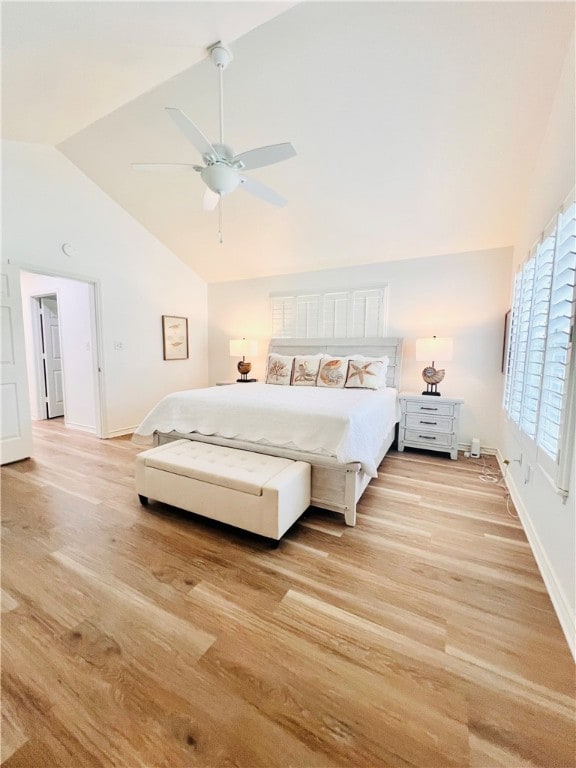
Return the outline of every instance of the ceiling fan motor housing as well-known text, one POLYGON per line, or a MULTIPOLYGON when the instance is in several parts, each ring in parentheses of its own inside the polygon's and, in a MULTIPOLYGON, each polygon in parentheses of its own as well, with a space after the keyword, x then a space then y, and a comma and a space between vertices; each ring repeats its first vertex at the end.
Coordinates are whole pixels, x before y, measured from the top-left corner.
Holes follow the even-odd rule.
POLYGON ((240 182, 240 178, 237 172, 224 163, 218 162, 205 168, 201 172, 201 177, 208 187, 213 191, 222 196, 230 193, 236 189, 240 182))

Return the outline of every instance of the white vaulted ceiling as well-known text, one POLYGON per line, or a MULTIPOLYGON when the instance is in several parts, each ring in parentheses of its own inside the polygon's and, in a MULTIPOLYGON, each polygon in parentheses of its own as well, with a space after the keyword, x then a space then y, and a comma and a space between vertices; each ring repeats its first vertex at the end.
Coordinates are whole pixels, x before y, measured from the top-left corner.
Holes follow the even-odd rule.
POLYGON ((491 248, 511 245, 572 32, 574 4, 540 2, 392 2, 218 3, 170 2, 72 3, 4 3, 3 137, 53 143, 108 194, 209 282, 491 248), (198 175, 148 175, 132 171, 132 162, 197 162, 200 158, 163 111, 165 106, 180 106, 213 142, 217 137, 217 72, 205 56, 205 47, 222 38, 235 55, 225 74, 225 138, 237 153, 262 145, 291 140, 299 155, 285 163, 249 172, 288 198, 288 206, 279 210, 240 191, 223 200, 224 244, 217 242, 218 214, 201 212, 203 185, 198 175))

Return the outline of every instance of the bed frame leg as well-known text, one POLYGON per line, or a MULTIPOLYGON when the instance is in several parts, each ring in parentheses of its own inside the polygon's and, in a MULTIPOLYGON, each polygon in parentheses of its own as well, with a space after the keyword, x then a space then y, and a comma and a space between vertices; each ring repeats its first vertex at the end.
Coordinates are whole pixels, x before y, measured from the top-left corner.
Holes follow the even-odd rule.
POLYGON ((356 507, 354 504, 353 508, 350 508, 345 511, 345 524, 352 527, 356 525, 356 507))
POLYGON ((350 470, 346 470, 345 487, 345 523, 349 526, 356 526, 356 512, 357 490, 358 471, 350 470))

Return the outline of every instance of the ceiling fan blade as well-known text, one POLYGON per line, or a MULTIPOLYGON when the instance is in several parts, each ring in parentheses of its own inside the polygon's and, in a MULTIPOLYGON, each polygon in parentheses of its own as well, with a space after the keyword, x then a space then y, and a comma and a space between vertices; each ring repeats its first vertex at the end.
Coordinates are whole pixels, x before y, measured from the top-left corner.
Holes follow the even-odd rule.
POLYGON ((262 167, 283 161, 295 156, 296 151, 290 142, 266 146, 250 150, 240 154, 234 157, 234 162, 241 162, 243 169, 249 170, 262 167))
POLYGON ((180 173, 192 171, 200 171, 204 168, 201 166, 192 164, 176 163, 131 163, 132 170, 147 172, 175 172, 180 173))
POLYGON ((270 203, 276 206, 282 207, 287 204, 287 200, 273 190, 257 180, 253 179, 249 179, 245 177, 241 177, 241 188, 253 195, 270 203))
POLYGON ((165 109, 180 130, 193 145, 197 148, 201 155, 210 154, 217 155, 216 151, 212 145, 192 121, 179 108, 167 107, 165 109))
POLYGON ((209 212, 214 210, 217 206, 220 200, 220 195, 209 188, 206 188, 203 199, 203 210, 209 212))

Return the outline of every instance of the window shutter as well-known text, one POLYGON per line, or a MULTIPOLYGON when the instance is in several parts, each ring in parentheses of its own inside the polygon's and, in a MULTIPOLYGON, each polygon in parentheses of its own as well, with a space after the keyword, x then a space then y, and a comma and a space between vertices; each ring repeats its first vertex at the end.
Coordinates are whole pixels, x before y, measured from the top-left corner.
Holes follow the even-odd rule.
POLYGON ((511 419, 512 417, 512 395, 514 388, 514 374, 516 362, 518 341, 518 328, 520 309, 522 282, 522 272, 517 272, 514 279, 513 297, 509 323, 508 354, 506 373, 504 397, 504 406, 511 419))
POLYGON ((512 375, 509 416, 515 423, 520 424, 526 370, 531 308, 534 279, 535 257, 531 257, 522 271, 520 285, 516 327, 516 344, 514 364, 512 375))
POLYGON ((295 336, 299 338, 313 338, 319 335, 320 306, 322 297, 319 295, 302 295, 296 297, 296 315, 295 336))
POLYGON ((555 244, 554 232, 538 245, 535 257, 531 312, 527 345, 525 378, 521 410, 521 427, 525 433, 535 438, 537 425, 547 337, 555 244))
POLYGON ((347 331, 348 299, 348 292, 336 292, 324 294, 323 309, 322 336, 328 338, 347 337, 347 331))
POLYGON ((382 337, 386 331, 387 301, 387 286, 383 285, 377 288, 359 289, 352 291, 335 291, 317 294, 297 294, 293 296, 271 296, 272 338, 357 338, 382 337))
POLYGON ((556 249, 551 286, 548 332, 542 378, 542 396, 538 427, 537 443, 553 461, 558 462, 561 439, 561 432, 566 410, 570 356, 573 338, 575 298, 576 246, 576 204, 572 203, 559 217, 556 249))
POLYGON ((351 309, 352 317, 351 319, 349 336, 357 338, 360 337, 377 337, 383 335, 383 292, 379 289, 372 289, 368 290, 357 290, 352 293, 351 309))
POLYGON ((271 312, 272 338, 287 338, 294 337, 295 315, 295 297, 291 296, 271 297, 271 312))

